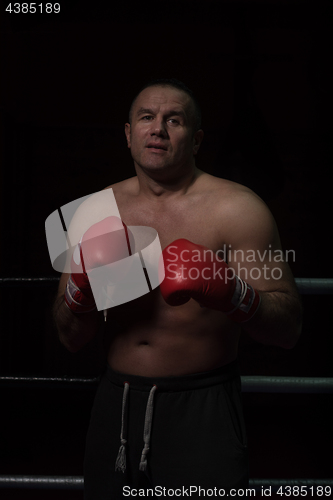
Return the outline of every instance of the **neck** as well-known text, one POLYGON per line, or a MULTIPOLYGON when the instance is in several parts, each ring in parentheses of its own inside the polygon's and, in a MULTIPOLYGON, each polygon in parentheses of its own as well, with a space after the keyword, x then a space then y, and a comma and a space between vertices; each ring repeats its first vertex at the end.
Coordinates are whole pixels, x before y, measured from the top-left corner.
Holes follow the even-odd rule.
POLYGON ((158 199, 165 199, 171 196, 185 195, 191 188, 195 182, 203 173, 195 165, 187 171, 171 177, 167 177, 148 173, 139 168, 136 168, 137 177, 139 185, 139 192, 149 198, 158 199))

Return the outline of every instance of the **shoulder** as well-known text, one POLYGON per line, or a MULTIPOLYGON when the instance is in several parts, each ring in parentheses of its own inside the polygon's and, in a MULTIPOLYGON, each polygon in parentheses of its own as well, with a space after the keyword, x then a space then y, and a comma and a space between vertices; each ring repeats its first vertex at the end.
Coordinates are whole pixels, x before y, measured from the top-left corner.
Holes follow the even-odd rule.
POLYGON ((211 193, 211 198, 213 202, 215 216, 217 223, 222 225, 227 232, 232 235, 233 239, 238 237, 247 238, 245 237, 253 238, 255 235, 264 234, 269 238, 275 238, 277 235, 277 227, 273 216, 266 204, 255 192, 243 185, 223 179, 211 176, 205 180, 208 191, 211 193))
POLYGON ((270 211, 264 202, 257 194, 247 187, 238 183, 226 179, 218 178, 208 174, 203 174, 201 184, 203 192, 211 198, 218 209, 232 213, 238 214, 243 213, 249 210, 270 211))
POLYGON ((76 245, 86 230, 94 224, 110 216, 115 216, 120 217, 118 206, 118 197, 130 189, 130 185, 134 183, 129 179, 124 181, 108 186, 102 190, 76 200, 67 205, 67 221, 70 222, 68 232, 71 244, 76 245))
POLYGON ((138 181, 136 176, 132 177, 124 180, 117 183, 112 184, 104 188, 104 190, 112 189, 116 197, 117 196, 124 196, 132 194, 134 194, 137 189, 138 185, 138 181))

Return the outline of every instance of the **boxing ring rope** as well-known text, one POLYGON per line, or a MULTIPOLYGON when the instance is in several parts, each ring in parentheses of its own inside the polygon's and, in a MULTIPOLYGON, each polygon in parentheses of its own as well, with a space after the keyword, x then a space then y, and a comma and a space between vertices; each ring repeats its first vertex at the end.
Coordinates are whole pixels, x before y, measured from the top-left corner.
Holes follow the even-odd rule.
MULTIPOLYGON (((295 278, 295 281, 300 294, 304 295, 333 294, 333 278, 295 278)), ((43 276, 39 277, 0 277, 0 287, 43 287, 56 285, 59 281, 60 278, 56 276, 43 276)))
MULTIPOLYGON (((333 393, 333 378, 258 376, 242 376, 242 392, 283 393, 329 394, 333 393)), ((13 489, 48 489, 71 490, 83 490, 85 480, 80 476, 0 475, 0 488, 13 489)), ((0 387, 25 387, 63 389, 76 389, 80 388, 91 389, 96 389, 99 381, 99 377, 92 378, 78 377, 70 377, 0 376, 0 387)), ((282 486, 314 488, 319 487, 333 487, 333 479, 277 479, 250 479, 248 488, 260 491, 264 488, 271 488, 271 492, 275 493, 282 486)), ((305 295, 333 294, 333 279, 301 278, 296 278, 295 281, 300 294, 305 295)), ((59 281, 59 277, 14 277, 0 278, 0 287, 42 287, 55 286, 59 281)))
MULTIPOLYGON (((333 378, 317 377, 255 376, 241 376, 242 386, 242 392, 253 393, 269 393, 320 394, 333 394, 333 378)), ((70 377, 48 377, 26 376, 0 376, 0 387, 15 388, 25 388, 29 387, 55 389, 96 389, 99 382, 99 377, 90 378, 70 377)))
MULTIPOLYGON (((83 490, 84 484, 84 479, 80 476, 41 476, 19 475, 8 476, 4 475, 0 475, 0 488, 17 489, 45 489, 74 490, 83 490)), ((271 487, 271 492, 274 493, 281 487, 289 486, 291 487, 296 486, 300 487, 305 485, 307 488, 324 487, 333 487, 333 479, 249 479, 249 488, 257 491, 271 487)))

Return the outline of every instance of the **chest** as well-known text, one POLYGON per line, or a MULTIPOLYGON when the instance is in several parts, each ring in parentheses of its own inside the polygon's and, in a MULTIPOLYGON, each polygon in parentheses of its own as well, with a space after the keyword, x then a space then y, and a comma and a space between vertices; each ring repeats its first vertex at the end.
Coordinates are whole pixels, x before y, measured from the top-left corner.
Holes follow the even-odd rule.
POLYGON ((212 204, 203 199, 199 199, 186 202, 172 203, 165 205, 152 204, 127 200, 127 202, 122 201, 118 202, 118 206, 123 222, 129 226, 148 226, 154 228, 158 233, 162 248, 164 248, 178 238, 183 238, 216 251, 224 245, 225 241, 221 222, 212 204))

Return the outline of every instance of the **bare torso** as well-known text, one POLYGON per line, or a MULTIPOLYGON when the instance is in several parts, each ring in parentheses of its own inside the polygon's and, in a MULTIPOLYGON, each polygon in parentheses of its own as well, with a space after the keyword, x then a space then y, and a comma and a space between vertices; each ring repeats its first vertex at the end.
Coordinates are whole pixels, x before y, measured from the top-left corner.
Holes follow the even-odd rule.
MULTIPOLYGON (((116 371, 144 376, 175 376, 206 371, 227 364, 236 358, 240 331, 239 327, 220 312, 201 307, 193 298, 183 306, 172 307, 166 304, 158 288, 135 300, 109 310, 106 328, 106 339, 108 351, 108 363, 116 371)), ((230 183, 202 173, 187 193, 180 196, 171 196, 168 200, 150 199, 140 194, 137 178, 132 178, 112 186, 122 219, 128 226, 150 226, 158 231, 162 249, 178 238, 184 238, 216 251, 227 245, 230 221, 228 214, 231 194, 230 183), (225 185, 226 210, 225 217, 221 216, 221 210, 216 210, 217 204, 223 207, 223 189, 225 185)))

